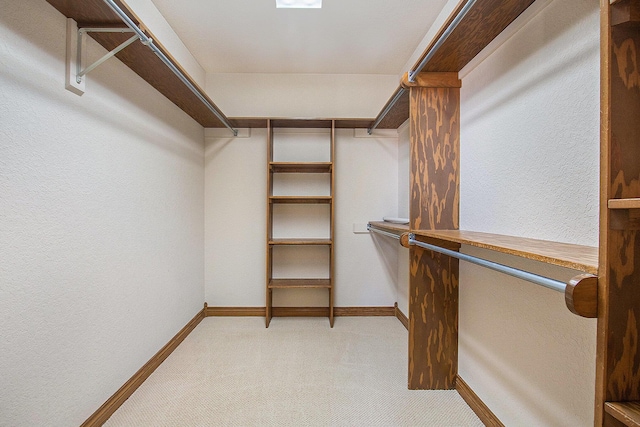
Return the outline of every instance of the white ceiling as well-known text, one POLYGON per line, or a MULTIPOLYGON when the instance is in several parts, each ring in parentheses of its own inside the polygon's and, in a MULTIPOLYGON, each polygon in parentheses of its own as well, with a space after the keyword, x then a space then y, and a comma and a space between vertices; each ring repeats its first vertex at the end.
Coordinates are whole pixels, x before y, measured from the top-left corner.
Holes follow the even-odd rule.
POLYGON ((154 3, 207 73, 309 73, 332 74, 399 74, 410 57, 446 2, 445 0, 323 0, 322 9, 276 9, 275 0, 153 0, 154 3))

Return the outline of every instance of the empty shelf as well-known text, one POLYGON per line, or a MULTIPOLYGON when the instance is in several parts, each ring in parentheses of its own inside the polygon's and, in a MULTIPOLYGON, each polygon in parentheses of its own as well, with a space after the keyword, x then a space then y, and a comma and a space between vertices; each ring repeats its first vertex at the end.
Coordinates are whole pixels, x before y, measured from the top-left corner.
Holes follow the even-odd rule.
POLYGON ((287 288, 287 289, 294 288, 331 288, 331 283, 330 279, 273 279, 269 282, 268 289, 287 288))
POLYGON ((269 199, 270 203, 287 204, 329 204, 333 201, 331 196, 270 196, 269 199))
POLYGON ((598 247, 592 247, 534 239, 470 231, 452 230, 412 230, 415 235, 473 246, 522 257, 546 263, 569 268, 597 275, 598 267, 598 247))
POLYGON ((400 224, 383 221, 370 221, 369 224, 373 227, 387 231, 399 235, 410 231, 408 224, 400 224))
POLYGON ((300 163, 292 162, 270 162, 270 171, 278 173, 330 173, 332 170, 332 162, 304 162, 300 163))
POLYGON ((612 416, 627 426, 640 427, 640 401, 630 401, 626 402, 605 402, 605 412, 612 416))
POLYGON ((272 239, 268 241, 269 245, 327 245, 331 245, 332 243, 331 239, 324 239, 302 238, 289 238, 285 239, 272 239))
POLYGON ((610 199, 608 202, 608 209, 640 209, 640 198, 625 198, 623 199, 610 199))

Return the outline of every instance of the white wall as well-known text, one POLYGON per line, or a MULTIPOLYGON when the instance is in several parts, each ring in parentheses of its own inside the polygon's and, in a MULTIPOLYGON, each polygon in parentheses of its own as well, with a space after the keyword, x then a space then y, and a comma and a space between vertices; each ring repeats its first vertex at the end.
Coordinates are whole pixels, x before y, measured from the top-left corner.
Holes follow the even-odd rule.
MULTIPOLYGON (((521 28, 472 70, 463 70, 461 117, 461 228, 465 229, 598 246, 599 100, 599 54, 598 3, 585 0, 554 1, 526 21, 513 23, 521 28)), ((460 269, 460 375, 506 425, 593 425, 596 320, 575 317, 565 307, 560 294, 461 262, 460 269)), ((463 251, 545 273, 566 281, 574 273, 463 246, 463 251)))
MULTIPOLYGON (((203 128, 122 64, 113 58, 88 75, 87 92, 81 97, 65 90, 65 18, 44 1, 0 1, 0 237, 0 379, 0 426, 79 426, 199 311, 203 302, 203 128)), ((94 58, 105 51, 89 40, 89 53, 94 58)))
MULTIPOLYGON (((206 185, 205 266, 206 300, 210 306, 263 307, 265 302, 266 173, 266 129, 251 129, 249 138, 232 138, 223 136, 225 131, 207 129, 205 165, 206 185)), ((392 306, 395 301, 397 258, 394 241, 376 236, 353 233, 353 224, 364 224, 373 219, 381 219, 384 215, 397 216, 397 138, 394 131, 387 136, 364 137, 360 131, 356 138, 353 129, 336 130, 336 193, 335 197, 336 245, 336 306, 392 306)), ((327 306, 327 291, 290 290, 274 295, 274 306, 327 306)), ((309 130, 286 130, 286 133, 299 132, 300 138, 309 137, 309 130)), ((290 222, 279 231, 285 233, 294 225, 290 222)), ((279 190, 288 191, 289 187, 281 183, 279 190)), ((316 185, 308 182, 308 188, 316 185)), ((312 256, 323 256, 315 252, 312 256)))
POLYGON ((228 117, 288 117, 311 118, 374 118, 400 83, 397 75, 345 75, 295 74, 214 74, 208 73, 206 90, 228 117))

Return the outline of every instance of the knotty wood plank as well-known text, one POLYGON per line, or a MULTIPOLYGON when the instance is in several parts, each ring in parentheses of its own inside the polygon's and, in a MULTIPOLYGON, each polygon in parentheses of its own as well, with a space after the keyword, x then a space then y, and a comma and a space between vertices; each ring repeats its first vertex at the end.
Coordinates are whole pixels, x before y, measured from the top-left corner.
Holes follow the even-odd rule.
MULTIPOLYGON (((640 347, 637 342, 640 334, 640 231, 632 228, 617 229, 610 223, 606 239, 607 263, 606 267, 608 275, 603 291, 603 300, 607 307, 598 318, 605 328, 599 330, 599 365, 604 371, 602 385, 604 402, 640 401, 640 347)), ((620 25, 611 28, 611 38, 609 70, 610 110, 610 139, 607 143, 609 176, 603 190, 608 191, 603 200, 618 199, 634 199, 640 197, 640 142, 637 137, 639 125, 637 118, 640 114, 640 99, 639 64, 640 30, 637 26, 620 25)))
POLYGON ((626 426, 633 427, 640 427, 640 401, 630 401, 628 402, 607 402, 605 405, 605 411, 626 426))
MULTIPOLYGON (((458 229, 459 204, 459 118, 460 88, 449 88, 410 87, 410 163, 411 175, 410 226, 411 230, 458 229)), ((454 389, 457 374, 458 346, 458 277, 459 265, 457 259, 412 246, 410 252, 409 331, 409 366, 408 385, 410 389, 454 389)))
POLYGON ((564 243, 479 232, 458 230, 415 230, 414 232, 417 236, 421 236, 478 247, 564 267, 594 274, 598 274, 598 248, 564 243))

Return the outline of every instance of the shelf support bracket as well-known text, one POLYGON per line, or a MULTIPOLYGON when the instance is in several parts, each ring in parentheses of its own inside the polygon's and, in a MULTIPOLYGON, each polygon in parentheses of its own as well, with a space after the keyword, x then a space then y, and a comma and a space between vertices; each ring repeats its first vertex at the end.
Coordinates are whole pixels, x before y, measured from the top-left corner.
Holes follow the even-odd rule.
POLYGON ((140 39, 138 35, 134 35, 130 38, 109 52, 89 66, 82 70, 82 62, 83 56, 82 51, 84 34, 91 32, 110 33, 133 33, 133 30, 126 28, 80 28, 77 35, 76 58, 76 82, 80 85, 84 76, 109 59, 137 40, 140 39))

